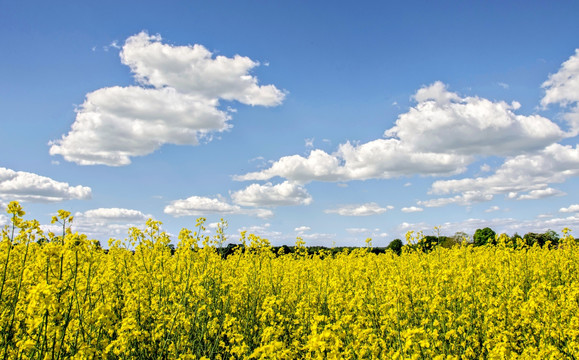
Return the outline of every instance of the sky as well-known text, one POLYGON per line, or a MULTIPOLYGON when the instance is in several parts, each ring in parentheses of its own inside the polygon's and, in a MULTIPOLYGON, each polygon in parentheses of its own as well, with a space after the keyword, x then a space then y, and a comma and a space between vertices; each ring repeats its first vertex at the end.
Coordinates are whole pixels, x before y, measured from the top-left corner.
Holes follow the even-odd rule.
MULTIPOLYGON (((575 1, 404 1, 124 1, 0 1, 0 207, 20 200, 28 219, 36 219, 51 231, 50 219, 61 208, 75 215, 72 229, 106 244, 109 238, 124 239, 130 227, 143 228, 148 217, 160 221, 175 243, 181 228, 194 229, 197 217, 205 217, 210 232, 222 218, 228 222, 226 237, 235 244, 242 230, 266 238, 274 245, 293 244, 299 236, 310 246, 363 246, 370 237, 374 246, 384 246, 412 230, 451 236, 460 231, 470 234, 483 227, 510 234, 579 228, 579 3, 575 1)), ((0 225, 9 223, 8 213, 1 212, 0 225)))

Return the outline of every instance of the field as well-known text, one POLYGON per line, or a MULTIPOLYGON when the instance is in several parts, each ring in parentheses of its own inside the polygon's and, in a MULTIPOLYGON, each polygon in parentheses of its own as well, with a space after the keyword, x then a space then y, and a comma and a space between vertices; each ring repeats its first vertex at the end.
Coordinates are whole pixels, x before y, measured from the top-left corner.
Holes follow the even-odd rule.
MULTIPOLYGON (((4 229, 0 250, 0 356, 5 359, 240 359, 244 358, 271 359, 579 359, 579 248, 567 229, 557 248, 514 244, 499 236, 498 244, 476 247, 465 243, 450 249, 438 247, 427 253, 406 246, 400 256, 391 251, 377 255, 365 248, 332 255, 323 252, 313 255, 307 253, 303 242, 297 241, 295 254, 274 254, 267 240, 251 234, 242 234, 243 246, 225 258, 220 251, 225 239, 222 226, 211 236, 205 236, 202 218, 194 231, 182 229, 175 249, 171 249, 169 237, 160 230, 160 223, 149 220, 144 231, 133 228, 125 241, 111 241, 106 251, 85 236, 70 232, 71 214, 61 210, 53 220, 62 225, 63 234, 44 234, 36 221, 22 220, 24 213, 17 203, 10 203, 8 210, 13 224, 4 229)), ((409 234, 409 242, 420 241, 420 236, 409 234)))

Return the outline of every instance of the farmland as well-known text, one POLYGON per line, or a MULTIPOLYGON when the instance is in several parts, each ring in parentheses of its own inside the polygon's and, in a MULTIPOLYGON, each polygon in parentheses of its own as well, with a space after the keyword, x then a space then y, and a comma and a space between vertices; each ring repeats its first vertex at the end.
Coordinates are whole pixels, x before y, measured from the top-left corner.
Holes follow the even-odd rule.
MULTIPOLYGON (((106 251, 82 234, 71 232, 71 214, 60 210, 53 222, 62 225, 63 234, 44 233, 36 220, 24 220, 24 210, 14 201, 7 207, 12 223, 4 229, 0 249, 0 349, 2 358, 21 359, 240 359, 244 358, 269 359, 469 359, 488 358, 555 359, 579 357, 579 249, 569 230, 565 229, 558 246, 530 246, 499 235, 495 245, 473 246, 465 242, 451 248, 435 247, 426 253, 415 246, 405 246, 399 256, 391 250, 381 254, 371 253, 370 247, 331 254, 327 252, 308 253, 304 243, 298 239, 290 254, 274 251, 267 240, 253 234, 241 233, 241 246, 225 258, 221 251, 225 240, 224 221, 211 236, 206 233, 202 217, 194 230, 182 229, 175 248, 158 221, 148 220, 144 230, 133 228, 126 239, 111 241, 106 251)), ((410 233, 407 242, 419 244, 422 236, 410 233)))

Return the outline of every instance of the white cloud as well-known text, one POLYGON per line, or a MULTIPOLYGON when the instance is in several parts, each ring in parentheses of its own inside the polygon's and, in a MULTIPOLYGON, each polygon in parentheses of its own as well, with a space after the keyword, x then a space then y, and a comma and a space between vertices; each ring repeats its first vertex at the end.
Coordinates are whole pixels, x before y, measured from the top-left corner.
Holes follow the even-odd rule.
POLYGON ((9 224, 9 218, 5 215, 3 214, 7 208, 7 206, 8 204, 4 202, 0 199, 0 227, 2 227, 9 224))
POLYGON ((77 199, 85 200, 91 198, 91 188, 84 186, 71 186, 67 183, 57 181, 47 177, 28 172, 18 171, 0 167, 0 197, 8 201, 12 200, 33 202, 57 202, 66 200, 77 199))
POLYGON ((293 230, 296 232, 301 232, 299 233, 309 231, 312 229, 310 227, 306 226, 299 226, 301 227, 297 227, 293 230))
POLYGON ((144 85, 160 88, 170 86, 183 93, 191 94, 199 98, 215 100, 220 98, 226 100, 235 100, 248 105, 277 106, 284 100, 284 93, 272 85, 260 86, 256 77, 251 75, 249 71, 260 64, 247 57, 236 55, 231 58, 220 56, 213 57, 212 53, 203 46, 196 44, 192 46, 174 46, 161 43, 162 38, 158 35, 149 36, 145 31, 128 38, 121 52, 121 59, 124 65, 128 65, 138 81, 144 85))
POLYGON ((190 198, 175 200, 165 207, 164 212, 176 217, 187 216, 204 216, 208 214, 242 214, 256 216, 261 218, 265 218, 273 216, 273 212, 271 210, 263 209, 251 209, 243 208, 237 205, 230 204, 219 199, 196 196, 191 196, 190 198))
POLYGON ((499 211, 500 209, 500 207, 498 206, 491 206, 491 207, 485 210, 485 212, 489 213, 492 212, 499 211))
POLYGON ((362 234, 371 232, 371 230, 366 228, 347 228, 345 229, 348 233, 355 234, 362 234))
POLYGON ((573 204, 566 208, 561 208, 560 207, 559 212, 566 213, 570 213, 579 212, 579 204, 573 204))
POLYGON ((324 211, 327 213, 334 213, 338 214, 342 216, 367 216, 381 214, 394 208, 391 206, 381 207, 377 204, 372 202, 358 205, 359 204, 341 206, 335 209, 328 209, 324 211))
POLYGON ((244 189, 231 194, 232 200, 237 204, 247 206, 279 206, 302 205, 308 205, 312 202, 312 198, 305 188, 299 185, 286 181, 280 184, 274 185, 268 183, 263 185, 257 184, 252 184, 244 189))
POLYGON ((579 49, 576 49, 575 54, 562 64, 558 72, 549 76, 548 80, 543 83, 542 87, 546 89, 545 95, 541 101, 541 105, 545 107, 551 104, 559 104, 564 107, 567 107, 576 104, 563 116, 570 126, 570 131, 568 136, 576 136, 579 132, 579 49))
POLYGON ((565 106, 579 101, 579 49, 575 49, 575 54, 562 64, 558 72, 550 75, 548 79, 541 86, 546 89, 545 95, 540 102, 544 106, 555 103, 558 103, 565 106))
POLYGON ((463 206, 467 206, 472 204, 481 202, 490 201, 494 198, 492 194, 486 194, 480 191, 467 191, 462 194, 451 197, 444 197, 427 200, 418 202, 418 205, 426 207, 440 207, 452 204, 455 204, 463 206))
POLYGON ((448 153, 466 155, 512 155, 525 151, 541 149, 562 138, 564 134, 555 123, 546 118, 536 115, 525 116, 514 114, 521 104, 514 102, 510 105, 503 101, 495 102, 480 97, 461 97, 457 94, 448 91, 442 82, 436 82, 431 85, 420 89, 414 97, 418 104, 406 113, 399 116, 394 127, 385 132, 385 136, 398 138, 416 152, 448 153))
POLYGON ((238 101, 247 105, 277 106, 283 101, 285 94, 272 85, 260 86, 256 77, 249 74, 250 70, 260 64, 246 57, 237 55, 233 57, 215 56, 201 45, 187 46, 175 46, 162 43, 160 35, 149 36, 145 31, 128 38, 122 48, 121 61, 130 67, 136 79, 143 86, 113 87, 103 88, 87 94, 84 102, 76 111, 77 115, 70 132, 58 140, 51 142, 50 155, 63 155, 65 160, 84 165, 102 164, 112 166, 128 165, 131 161, 131 157, 149 154, 164 144, 197 145, 202 138, 209 139, 211 133, 225 131, 231 127, 228 122, 232 112, 219 109, 219 100, 238 101))
POLYGON ((84 218, 91 219, 109 221, 145 221, 153 216, 149 214, 145 214, 140 211, 131 209, 117 208, 100 208, 96 209, 89 210, 83 213, 76 213, 75 217, 83 216, 84 218))
POLYGON ((555 196, 562 196, 567 194, 559 190, 555 189, 549 187, 549 188, 533 190, 525 194, 523 194, 517 197, 517 200, 532 200, 555 196))
POLYGON ((521 105, 517 103, 495 102, 477 97, 463 97, 448 91, 443 83, 437 82, 420 89, 415 94, 416 106, 398 117, 396 125, 383 134, 389 138, 370 141, 362 144, 353 144, 349 142, 339 145, 337 151, 331 154, 319 149, 312 150, 307 157, 297 155, 285 156, 274 162, 269 168, 233 177, 237 181, 258 180, 267 180, 277 176, 301 183, 312 181, 343 181, 373 179, 386 179, 395 177, 417 175, 446 176, 461 173, 476 157, 493 155, 508 156, 543 148, 564 137, 564 133, 556 124, 545 118, 537 115, 524 116, 514 113, 521 105))
POLYGON ((558 195, 562 193, 547 186, 552 183, 560 183, 565 181, 570 177, 579 175, 579 148, 557 144, 553 144, 541 151, 534 154, 525 154, 509 158, 502 165, 495 173, 487 177, 467 178, 455 180, 440 180, 433 183, 430 192, 434 194, 467 193, 479 193, 487 195, 500 194, 506 194, 509 199, 527 199, 558 195), (527 194, 518 195, 522 192, 527 194))
POLYGON ((504 89, 508 89, 509 88, 509 84, 503 82, 499 82, 498 85, 504 89))
POLYGON ((192 96, 179 93, 172 88, 152 89, 132 86, 103 88, 88 94, 84 103, 77 111, 77 116, 70 132, 60 140, 51 142, 50 155, 63 155, 65 160, 84 165, 102 164, 112 166, 128 165, 131 157, 149 154, 165 143, 184 145, 197 145, 200 138, 205 136, 209 131, 223 131, 229 128, 228 121, 231 117, 226 113, 217 109, 214 104, 194 100, 192 96))
POLYGON ((486 164, 482 164, 484 165, 481 165, 480 170, 482 172, 490 172, 491 170, 491 169, 490 165, 486 164))
POLYGON ((349 142, 340 145, 338 151, 333 154, 329 154, 319 149, 312 150, 307 158, 298 155, 286 156, 273 163, 271 167, 261 171, 235 176, 234 179, 238 181, 255 180, 267 180, 277 176, 298 182, 305 183, 312 181, 338 181, 361 180, 375 178, 387 179, 399 176, 419 174, 430 175, 450 175, 460 173, 466 169, 469 158, 460 155, 429 153, 414 153, 398 140, 394 139, 379 139, 360 145, 353 145, 349 142))
POLYGON ((419 207, 413 206, 409 207, 403 207, 401 210, 401 211, 407 213, 420 212, 424 211, 422 210, 424 209, 419 207))

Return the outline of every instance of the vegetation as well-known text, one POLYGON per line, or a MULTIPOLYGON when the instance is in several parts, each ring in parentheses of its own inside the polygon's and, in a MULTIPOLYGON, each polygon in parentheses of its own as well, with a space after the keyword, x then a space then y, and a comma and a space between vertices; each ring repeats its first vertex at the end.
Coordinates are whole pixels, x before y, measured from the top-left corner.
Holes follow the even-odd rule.
POLYGON ((310 251, 299 238, 294 247, 272 248, 267 240, 251 234, 242 233, 240 246, 223 246, 225 221, 217 228, 215 236, 205 236, 204 219, 198 219, 195 231, 182 229, 177 246, 171 249, 169 236, 160 230, 160 223, 149 219, 145 231, 133 228, 125 241, 112 240, 107 252, 85 237, 70 230, 71 214, 61 210, 53 220, 63 225, 63 234, 44 234, 35 220, 26 221, 21 207, 13 201, 8 208, 12 223, 3 230, 0 245, 0 356, 5 359, 335 359, 498 359, 511 358, 554 359, 579 358, 579 248, 566 228, 555 246, 547 246, 554 238, 495 236, 496 245, 475 246, 457 238, 428 238, 419 233, 408 233, 405 247, 400 239, 376 255, 372 248, 310 251))

